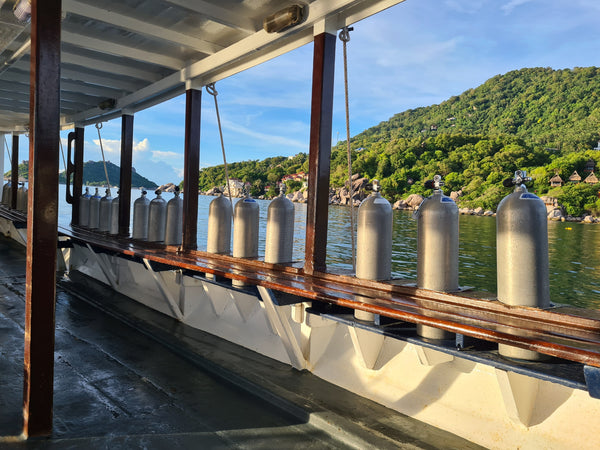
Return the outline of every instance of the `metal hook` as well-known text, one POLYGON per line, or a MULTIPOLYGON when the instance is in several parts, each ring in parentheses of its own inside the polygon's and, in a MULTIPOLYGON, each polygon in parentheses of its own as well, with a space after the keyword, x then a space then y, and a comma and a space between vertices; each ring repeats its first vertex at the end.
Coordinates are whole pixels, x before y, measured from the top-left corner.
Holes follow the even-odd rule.
POLYGON ((103 125, 101 122, 99 122, 95 124, 95 126, 98 130, 102 129, 103 125))
POLYGON ((355 28, 346 26, 342 28, 339 34, 339 37, 341 41, 345 42, 349 42, 350 40, 350 31, 354 31, 352 30, 355 28))
POLYGON ((206 91, 211 95, 212 95, 216 97, 218 94, 217 89, 216 91, 215 83, 211 83, 207 85, 206 86, 206 91))

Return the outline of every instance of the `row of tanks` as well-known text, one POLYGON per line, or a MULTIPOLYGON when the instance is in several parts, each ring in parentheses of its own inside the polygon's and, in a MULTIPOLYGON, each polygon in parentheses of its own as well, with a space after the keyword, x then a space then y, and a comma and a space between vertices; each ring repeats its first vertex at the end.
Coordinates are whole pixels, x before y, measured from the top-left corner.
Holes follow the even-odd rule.
MULTIPOLYGON (((162 197, 162 193, 159 189, 155 191, 156 197, 152 201, 147 198, 147 192, 143 189, 141 197, 134 202, 133 231, 132 237, 139 240, 160 243, 168 245, 180 245, 182 241, 182 225, 183 203, 177 186, 173 198, 167 202, 162 197)), ((111 198, 111 189, 106 189, 104 197, 100 196, 99 189, 95 187, 95 193, 91 195, 87 186, 79 201, 79 226, 100 232, 115 235, 119 234, 119 197, 111 198)))
MULTIPOLYGON (((505 304, 544 308, 550 307, 547 225, 545 204, 536 195, 528 192, 524 183, 531 180, 524 171, 516 171, 514 177, 504 180, 505 187, 514 187, 514 192, 503 199, 497 207, 497 268, 498 300, 505 304)), ((424 186, 433 190, 433 194, 422 202, 414 216, 417 221, 417 288, 441 292, 459 292, 459 216, 457 204, 442 192, 443 181, 438 174, 424 186)), ((356 276, 361 279, 391 280, 392 238, 392 209, 390 204, 378 191, 378 182, 374 180, 372 194, 361 203, 358 212, 356 260, 356 276)), ((211 253, 232 255, 237 258, 258 258, 259 204, 247 195, 234 206, 221 192, 209 205, 207 251, 211 253), (233 226, 233 253, 231 249, 232 222, 233 226)), ((134 201, 132 239, 177 246, 182 244, 183 201, 177 186, 173 198, 167 201, 162 198, 162 191, 156 190, 154 199, 148 199, 146 190, 134 201)), ((294 207, 282 188, 280 195, 271 202, 268 208, 264 262, 274 264, 292 263, 294 232, 294 207)), ((80 199, 79 226, 116 236, 119 232, 119 197, 112 198, 109 188, 101 198, 97 188, 92 196, 87 187, 80 199)), ((427 339, 443 340, 455 338, 451 332, 418 324, 417 333, 427 339)), ((498 351, 505 356, 523 359, 538 359, 538 353, 501 344, 498 351)), ((17 210, 27 211, 27 188, 20 182, 17 197, 17 210)), ((13 187, 9 181, 2 190, 2 204, 10 206, 13 187)), ((373 321, 373 314, 356 311, 356 319, 373 321)))
MULTIPOLYGON (((497 272, 498 300, 508 305, 546 308, 550 306, 548 247, 546 206, 538 196, 527 191, 525 183, 532 180, 524 171, 518 170, 514 177, 503 180, 504 187, 514 187, 513 192, 505 197, 498 205, 496 216, 497 228, 497 272)), ((417 221, 417 287, 440 292, 459 292, 459 212, 456 203, 442 192, 443 181, 438 174, 433 180, 428 181, 425 186, 433 190, 433 194, 422 202, 414 216, 417 221)), ((376 190, 360 205, 358 215, 356 277, 374 280, 391 280, 392 207, 376 190)), ((537 360, 545 358, 540 353, 503 344, 499 344, 499 353, 507 357, 528 360, 537 360)), ((418 324, 417 333, 426 339, 441 340, 454 339, 454 334, 444 330, 418 324)), ((355 317, 361 320, 373 320, 372 314, 356 310, 355 317)), ((423 308, 423 314, 427 315, 427 310, 423 308)))
MULTIPOLYGON (((24 213, 27 213, 28 197, 28 189, 23 182, 19 182, 17 192, 17 200, 16 209, 24 213)), ((12 197, 12 184, 9 180, 3 187, 2 192, 1 203, 7 207, 11 207, 12 197)))

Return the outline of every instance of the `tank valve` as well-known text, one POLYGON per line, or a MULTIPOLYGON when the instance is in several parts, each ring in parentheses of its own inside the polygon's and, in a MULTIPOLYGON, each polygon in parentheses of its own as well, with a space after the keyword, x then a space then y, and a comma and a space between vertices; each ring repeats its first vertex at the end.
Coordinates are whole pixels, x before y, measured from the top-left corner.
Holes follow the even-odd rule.
POLYGON ((516 170, 513 178, 508 178, 503 181, 504 187, 511 187, 513 186, 520 187, 526 183, 532 181, 532 178, 527 176, 527 172, 524 170, 516 170))
POLYGON ((441 187, 444 186, 444 183, 441 176, 436 174, 432 180, 427 180, 424 184, 425 189, 441 190, 441 187))

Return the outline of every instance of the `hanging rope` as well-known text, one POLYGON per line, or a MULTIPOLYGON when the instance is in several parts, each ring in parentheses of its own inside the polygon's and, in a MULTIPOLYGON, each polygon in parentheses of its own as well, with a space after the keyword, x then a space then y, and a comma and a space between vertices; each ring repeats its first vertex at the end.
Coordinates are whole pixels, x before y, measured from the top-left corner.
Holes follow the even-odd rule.
POLYGON ((8 143, 5 135, 4 137, 4 141, 7 154, 9 159, 9 163, 10 163, 12 167, 12 165, 11 152, 10 154, 8 143))
POLYGON ((348 75, 347 52, 347 44, 350 40, 350 36, 349 32, 353 30, 353 28, 344 27, 339 33, 339 37, 343 44, 344 83, 345 97, 346 132, 347 150, 348 178, 351 214, 351 232, 352 260, 353 270, 356 270, 356 254, 355 231, 354 202, 353 198, 354 192, 352 180, 352 163, 350 141, 349 105, 348 75))
POLYGON ((214 99, 216 114, 217 119, 223 158, 225 174, 227 191, 231 206, 233 212, 233 205, 228 172, 228 168, 227 164, 221 123, 218 105, 217 98, 218 93, 215 87, 215 83, 211 83, 206 86, 207 92, 214 97, 214 99))
POLYGON ((103 161, 104 169, 108 187, 110 190, 111 186, 108 174, 103 147, 103 145, 100 130, 103 126, 102 123, 96 123, 95 127, 97 128, 98 135, 101 152, 103 161))

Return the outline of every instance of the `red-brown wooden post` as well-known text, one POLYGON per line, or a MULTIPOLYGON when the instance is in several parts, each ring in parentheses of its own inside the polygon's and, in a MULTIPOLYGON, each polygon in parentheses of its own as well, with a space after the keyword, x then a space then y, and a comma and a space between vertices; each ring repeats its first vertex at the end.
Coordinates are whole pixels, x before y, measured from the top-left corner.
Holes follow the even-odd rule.
POLYGON ((202 89, 186 89, 185 143, 184 141, 184 166, 183 195, 183 233, 182 246, 184 250, 192 250, 197 248, 198 191, 200 144, 201 90, 202 89))
POLYGON ((133 122, 134 116, 129 114, 122 114, 122 121, 121 146, 120 171, 120 180, 119 187, 120 191, 119 198, 119 236, 126 237, 130 236, 129 235, 131 197, 132 167, 133 137, 133 122))
POLYGON ((12 190, 10 204, 11 209, 17 209, 17 197, 18 183, 19 149, 19 135, 13 133, 12 140, 12 148, 11 171, 11 180, 12 190))
POLYGON ((306 273, 311 274, 315 271, 325 271, 327 236, 329 190, 331 143, 333 99, 336 35, 325 32, 314 37, 313 81, 312 92, 308 187, 307 220, 305 246, 305 262, 304 269, 306 273))
POLYGON ((53 383, 55 321, 56 269, 58 202, 59 138, 61 0, 32 0, 31 32, 30 105, 29 185, 28 198, 26 297, 24 371, 23 434, 28 437, 50 435, 52 430, 53 383))

